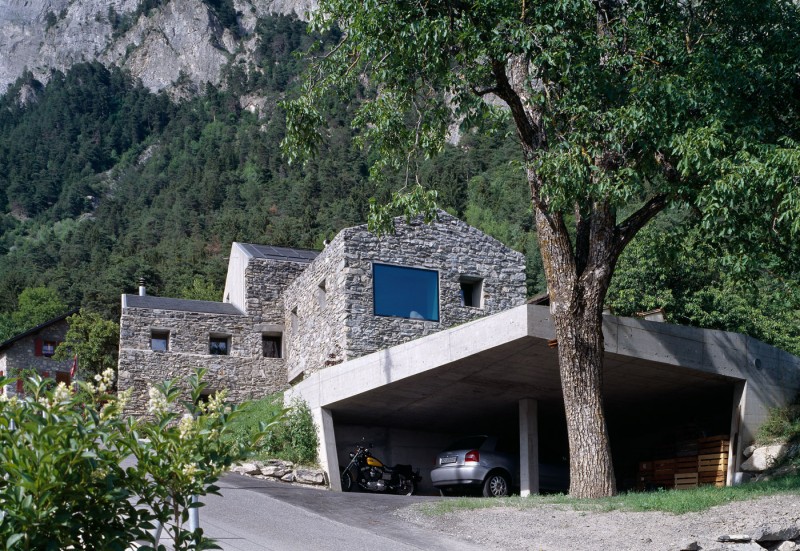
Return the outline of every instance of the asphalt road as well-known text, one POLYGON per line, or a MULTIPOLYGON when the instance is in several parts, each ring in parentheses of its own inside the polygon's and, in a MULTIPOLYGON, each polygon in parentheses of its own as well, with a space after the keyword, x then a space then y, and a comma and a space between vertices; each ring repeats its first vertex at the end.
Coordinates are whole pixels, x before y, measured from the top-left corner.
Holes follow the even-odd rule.
POLYGON ((225 551, 356 551, 411 550, 454 551, 478 550, 478 546, 409 524, 393 516, 392 512, 409 504, 440 499, 432 497, 332 492, 230 474, 219 480, 222 496, 207 496, 201 500, 206 505, 200 509, 200 524, 207 536, 215 539, 225 551))

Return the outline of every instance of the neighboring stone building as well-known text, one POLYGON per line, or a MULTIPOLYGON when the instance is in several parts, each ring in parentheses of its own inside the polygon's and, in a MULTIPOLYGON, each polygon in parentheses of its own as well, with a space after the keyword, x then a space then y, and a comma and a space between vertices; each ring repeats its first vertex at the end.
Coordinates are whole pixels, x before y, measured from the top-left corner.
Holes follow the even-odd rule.
MULTIPOLYGON (((70 371, 73 364, 72 360, 57 361, 52 358, 58 345, 64 340, 68 327, 66 318, 78 311, 73 310, 43 323, 0 344, 0 376, 17 377, 27 371, 35 371, 44 378, 51 378, 59 382, 71 383, 70 371)), ((18 379, 15 385, 8 385, 0 388, 0 393, 12 395, 21 393, 23 388, 23 379, 18 379)))
POLYGON ((148 384, 166 379, 184 377, 200 366, 207 369, 211 392, 227 388, 234 402, 270 394, 322 368, 525 303, 524 256, 442 211, 434 224, 398 219, 396 234, 377 237, 362 226, 344 229, 323 252, 236 243, 232 246, 222 303, 145 296, 143 287, 139 295, 122 295, 119 373, 119 389, 135 388, 131 413, 142 414, 146 408, 148 384))

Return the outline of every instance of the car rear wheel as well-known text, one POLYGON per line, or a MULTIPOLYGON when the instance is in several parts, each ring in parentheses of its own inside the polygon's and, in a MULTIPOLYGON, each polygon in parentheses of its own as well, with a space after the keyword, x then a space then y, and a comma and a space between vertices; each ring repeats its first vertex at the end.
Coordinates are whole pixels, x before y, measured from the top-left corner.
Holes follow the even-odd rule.
POLYGON ((509 495, 509 487, 510 483, 507 476, 499 472, 493 472, 495 473, 490 473, 484 482, 483 489, 483 497, 504 497, 509 495))

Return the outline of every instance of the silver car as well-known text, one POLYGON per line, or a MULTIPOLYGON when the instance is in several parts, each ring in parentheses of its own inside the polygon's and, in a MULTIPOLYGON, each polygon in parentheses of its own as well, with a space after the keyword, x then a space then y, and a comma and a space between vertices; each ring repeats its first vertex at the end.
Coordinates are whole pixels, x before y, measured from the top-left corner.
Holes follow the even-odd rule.
POLYGON ((513 453, 513 442, 506 442, 502 437, 481 435, 462 438, 449 445, 436 457, 436 466, 431 472, 432 483, 443 495, 447 495, 457 488, 469 487, 479 489, 485 497, 499 497, 509 495, 513 488, 519 487, 519 464, 518 453, 513 453))

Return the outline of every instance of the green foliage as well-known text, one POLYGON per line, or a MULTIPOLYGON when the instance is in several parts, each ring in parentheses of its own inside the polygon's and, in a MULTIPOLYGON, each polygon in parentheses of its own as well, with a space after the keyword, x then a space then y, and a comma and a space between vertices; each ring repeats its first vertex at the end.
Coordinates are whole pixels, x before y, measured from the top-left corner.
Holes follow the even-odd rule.
POLYGON ((222 296, 222 291, 209 281, 199 277, 196 277, 192 279, 191 285, 183 288, 180 294, 181 298, 193 300, 215 301, 219 302, 222 296))
POLYGON ((632 316, 637 312, 664 307, 666 320, 675 323, 744 333, 796 354, 800 354, 800 288, 797 278, 769 270, 769 263, 750 273, 735 272, 725 261, 724 253, 703 240, 700 229, 685 221, 686 213, 676 210, 669 218, 643 231, 637 240, 626 249, 619 261, 606 303, 618 315, 632 316))
POLYGON ((61 315, 65 314, 68 309, 55 290, 45 287, 33 287, 24 289, 20 294, 17 300, 17 307, 15 311, 4 314, 0 313, 0 343, 16 335, 61 315))
POLYGON ((123 423, 114 412, 114 400, 101 412, 100 400, 109 397, 95 393, 83 393, 79 399, 63 386, 53 390, 37 376, 26 381, 27 399, 0 397, 0 469, 7 475, 0 478, 0 540, 8 550, 106 549, 123 551, 135 539, 143 537, 147 520, 153 517, 135 506, 135 488, 142 482, 120 465, 121 459, 127 456, 129 443, 122 436, 126 431, 123 423), (17 429, 10 430, 12 421, 17 429))
POLYGON ((38 550, 83 549, 126 550, 136 540, 150 542, 139 549, 166 549, 154 541, 154 522, 161 522, 178 550, 215 548, 199 529, 193 533, 185 529, 192 495, 201 496, 219 491, 213 484, 229 465, 243 456, 249 442, 223 443, 231 422, 239 415, 235 407, 225 404, 225 394, 217 394, 204 404, 199 399, 205 389, 201 371, 188 378, 188 392, 182 392, 173 380, 150 389, 150 412, 154 419, 137 421, 121 416, 129 393, 116 396, 106 393, 113 384, 113 371, 108 370, 90 383, 80 383, 80 391, 74 394, 63 383, 54 389, 36 376, 26 381, 26 398, 0 398, 0 466, 8 476, 0 477, 0 539, 8 550, 38 550), (122 467, 122 460, 132 457, 136 460, 133 466, 122 467))
POLYGON ((768 444, 776 442, 792 443, 796 444, 800 443, 800 396, 798 396, 792 404, 788 406, 775 408, 770 409, 766 420, 759 428, 756 440, 759 444, 768 444))
POLYGON ((253 435, 258 432, 260 423, 285 413, 282 422, 274 427, 272 431, 262 439, 252 451, 255 456, 262 459, 281 459, 307 465, 316 464, 318 440, 316 430, 311 413, 306 403, 297 400, 287 409, 283 409, 283 394, 279 393, 269 397, 245 403, 241 408, 242 414, 232 426, 230 433, 231 441, 238 442, 252 441, 253 435))
POLYGON ((93 375, 102 373, 108 369, 116 370, 118 361, 119 337, 119 325, 112 321, 103 319, 99 314, 83 310, 67 318, 69 327, 64 340, 56 349, 54 359, 59 360, 67 360, 77 356, 79 372, 83 377, 89 378, 93 375))

